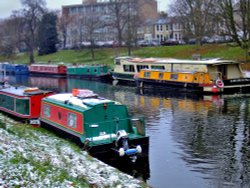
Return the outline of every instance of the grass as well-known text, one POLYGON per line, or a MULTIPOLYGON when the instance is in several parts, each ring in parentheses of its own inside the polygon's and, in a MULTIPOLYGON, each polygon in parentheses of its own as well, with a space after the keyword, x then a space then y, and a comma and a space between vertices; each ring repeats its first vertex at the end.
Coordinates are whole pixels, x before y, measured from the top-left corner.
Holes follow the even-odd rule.
MULTIPOLYGON (((184 45, 170 46, 148 47, 140 47, 132 49, 132 56, 145 57, 164 57, 186 59, 191 59, 193 54, 200 54, 204 58, 218 58, 230 59, 240 61, 244 61, 244 52, 241 48, 236 46, 232 44, 207 44, 200 47, 193 45, 184 45)), ((62 50, 57 52, 57 53, 41 56, 36 55, 35 58, 36 62, 49 62, 47 61, 56 62, 72 63, 85 64, 106 64, 113 68, 113 61, 114 57, 119 56, 123 56, 127 55, 127 48, 105 48, 101 49, 95 49, 95 59, 92 61, 90 49, 74 50, 62 50)), ((26 64, 30 61, 27 54, 18 54, 16 57, 8 58, 0 57, 0 61, 10 61, 16 63, 22 64, 26 64)))

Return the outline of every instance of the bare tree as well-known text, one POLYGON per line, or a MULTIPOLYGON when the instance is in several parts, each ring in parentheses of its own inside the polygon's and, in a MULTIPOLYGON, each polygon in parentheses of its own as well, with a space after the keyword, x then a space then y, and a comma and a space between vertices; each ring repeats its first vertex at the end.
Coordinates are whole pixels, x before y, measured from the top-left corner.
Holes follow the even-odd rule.
POLYGON ((64 48, 66 47, 67 37, 67 33, 69 29, 70 24, 72 21, 72 17, 70 17, 70 16, 66 14, 62 14, 59 18, 58 21, 57 26, 58 24, 58 29, 62 37, 62 47, 64 48))
POLYGON ((98 32, 98 30, 99 30, 103 27, 103 23, 101 15, 100 15, 94 10, 94 6, 86 13, 82 14, 79 18, 80 19, 82 24, 80 29, 84 30, 82 31, 81 31, 84 35, 87 41, 88 41, 91 43, 90 47, 92 59, 95 59, 95 55, 94 51, 95 45, 95 36, 98 32))
POLYGON ((121 46, 123 41, 125 41, 128 48, 128 55, 131 55, 132 46, 136 43, 137 37, 137 31, 141 22, 139 16, 139 10, 140 4, 139 6, 139 1, 127 0, 110 0, 109 13, 111 17, 112 22, 110 23, 117 31, 117 37, 119 45, 120 46, 121 46))
POLYGON ((127 23, 127 20, 128 6, 126 6, 126 4, 127 0, 110 0, 109 12, 109 16, 112 18, 110 23, 108 24, 115 26, 113 27, 117 30, 117 34, 118 44, 120 46, 122 45, 123 37, 123 32, 127 23))
POLYGON ((182 18, 182 23, 184 27, 184 29, 187 33, 188 37, 192 37, 196 38, 197 45, 201 45, 202 38, 207 34, 211 32, 213 25, 213 16, 215 4, 215 0, 175 0, 170 6, 171 13, 173 16, 177 16, 182 18))
POLYGON ((27 47, 29 52, 30 62, 31 64, 34 63, 34 52, 36 48, 36 37, 38 25, 39 20, 41 19, 43 14, 45 10, 46 1, 44 0, 21 0, 21 4, 23 5, 24 9, 22 10, 25 20, 25 29, 26 29, 24 33, 24 41, 27 47))
POLYGON ((250 0, 220 0, 219 2, 218 0, 219 9, 221 14, 220 14, 225 23, 225 25, 227 29, 225 34, 231 36, 234 40, 245 52, 245 59, 247 62, 248 54, 248 50, 250 46, 250 0))
POLYGON ((0 29, 1 36, 0 45, 1 51, 3 55, 10 56, 14 54, 16 50, 20 50, 21 48, 22 41, 23 21, 23 17, 21 17, 19 12, 17 11, 16 11, 12 13, 11 17, 8 18, 2 21, 0 29))

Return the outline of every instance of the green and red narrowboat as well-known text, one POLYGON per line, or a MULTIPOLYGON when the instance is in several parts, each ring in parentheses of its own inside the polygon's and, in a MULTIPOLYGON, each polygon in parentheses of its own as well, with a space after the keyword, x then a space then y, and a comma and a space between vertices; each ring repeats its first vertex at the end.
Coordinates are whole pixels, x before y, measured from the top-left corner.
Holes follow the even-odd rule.
POLYGON ((143 116, 135 118, 129 116, 128 113, 127 107, 118 102, 102 98, 89 90, 79 89, 73 89, 71 93, 65 93, 52 95, 45 98, 43 98, 41 108, 41 121, 51 126, 55 127, 79 138, 84 145, 84 148, 88 148, 88 152, 96 156, 100 156, 107 152, 116 153, 117 156, 128 156, 134 159, 141 153, 148 154, 149 138, 146 134, 143 116))
POLYGON ((20 86, 16 87, 10 85, 5 82, 1 82, 0 89, 0 111, 2 111, 9 114, 22 119, 29 120, 30 120, 30 124, 39 124, 39 120, 38 120, 40 116, 41 102, 42 98, 43 98, 52 94, 53 92, 41 90, 37 88, 32 88, 24 86, 20 86))

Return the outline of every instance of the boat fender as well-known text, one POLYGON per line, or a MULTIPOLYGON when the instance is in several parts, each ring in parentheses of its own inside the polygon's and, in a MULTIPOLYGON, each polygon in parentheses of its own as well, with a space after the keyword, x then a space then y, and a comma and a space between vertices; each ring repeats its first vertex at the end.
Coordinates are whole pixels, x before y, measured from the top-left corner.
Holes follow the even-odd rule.
POLYGON ((224 87, 224 84, 222 80, 218 79, 217 78, 216 83, 217 87, 222 88, 224 87))
POLYGON ((134 149, 127 149, 125 152, 126 155, 133 155, 137 153, 137 149, 133 148, 134 149))
POLYGON ((125 152, 123 148, 120 148, 118 152, 119 152, 119 156, 121 157, 125 155, 125 152))
POLYGON ((140 145, 136 146, 137 153, 142 153, 142 149, 140 145))

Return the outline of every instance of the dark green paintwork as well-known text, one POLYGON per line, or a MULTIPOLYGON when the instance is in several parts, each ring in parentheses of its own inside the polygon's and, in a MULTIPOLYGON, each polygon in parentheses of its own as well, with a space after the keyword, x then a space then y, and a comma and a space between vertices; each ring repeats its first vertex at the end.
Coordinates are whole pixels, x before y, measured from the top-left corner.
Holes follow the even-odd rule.
POLYGON ((0 94, 0 101, 1 105, 0 106, 7 109, 20 114, 25 115, 29 115, 29 110, 30 112, 29 105, 29 99, 20 99, 5 95, 6 94, 0 94))
POLYGON ((91 76, 96 76, 96 77, 108 74, 108 68, 107 66, 99 65, 95 65, 91 66, 87 65, 85 66, 79 66, 79 67, 77 66, 67 67, 67 74, 70 75, 74 75, 91 76))
MULTIPOLYGON (((57 127, 75 135, 80 138, 83 144, 86 140, 87 137, 90 141, 89 145, 92 146, 111 143, 116 139, 114 137, 96 141, 93 141, 92 138, 100 136, 102 133, 106 135, 116 134, 118 130, 125 130, 129 135, 129 139, 136 139, 145 137, 145 131, 141 134, 137 134, 136 128, 133 128, 132 123, 127 110, 126 106, 121 104, 114 101, 111 101, 103 103, 101 102, 96 104, 88 103, 86 108, 81 107, 63 103, 49 98, 44 98, 43 101, 57 105, 61 107, 69 109, 77 112, 83 114, 84 130, 83 134, 78 133, 74 133, 70 130, 57 124, 50 122, 49 123, 57 127), (92 125, 98 125, 97 127, 92 125)), ((144 123, 144 119, 140 118, 143 131, 145 130, 144 123)))

